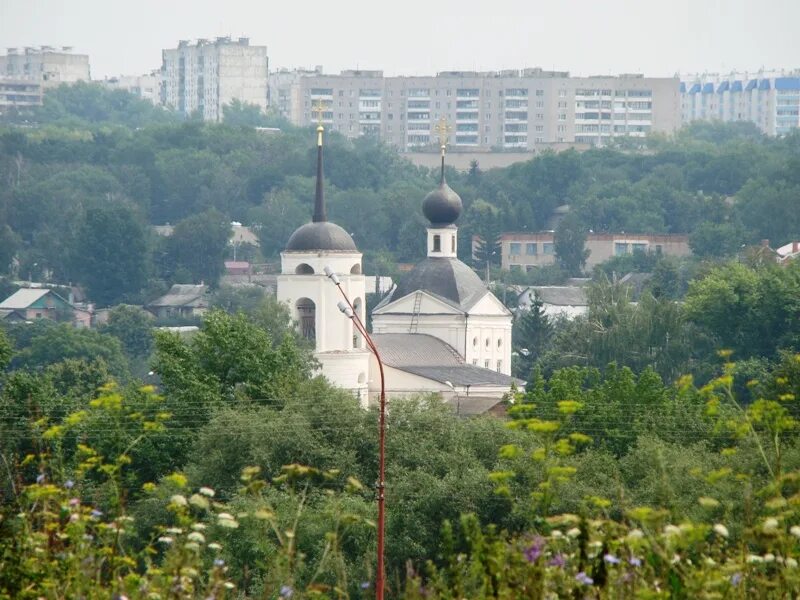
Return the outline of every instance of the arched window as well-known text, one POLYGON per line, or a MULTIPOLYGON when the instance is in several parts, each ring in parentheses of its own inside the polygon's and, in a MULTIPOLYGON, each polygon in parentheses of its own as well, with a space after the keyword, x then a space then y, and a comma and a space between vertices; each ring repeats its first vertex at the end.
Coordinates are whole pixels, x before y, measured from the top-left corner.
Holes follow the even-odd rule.
POLYGON ((433 252, 441 252, 441 236, 437 234, 433 236, 433 252))
POLYGON ((296 274, 300 274, 304 275, 313 274, 315 273, 314 268, 309 265, 305 263, 301 263, 296 267, 295 272, 296 274))
POLYGON ((305 338, 315 343, 316 341, 315 304, 310 298, 301 298, 296 303, 300 333, 305 338))
MULTIPOLYGON (((353 306, 358 317, 364 323, 363 310, 363 306, 362 302, 360 298, 356 298, 353 303, 353 306)), ((362 348, 362 337, 354 325, 353 328, 353 348, 362 348)))
POLYGON ((350 271, 351 274, 360 274, 362 273, 361 264, 359 263, 355 263, 357 264, 354 264, 350 271))

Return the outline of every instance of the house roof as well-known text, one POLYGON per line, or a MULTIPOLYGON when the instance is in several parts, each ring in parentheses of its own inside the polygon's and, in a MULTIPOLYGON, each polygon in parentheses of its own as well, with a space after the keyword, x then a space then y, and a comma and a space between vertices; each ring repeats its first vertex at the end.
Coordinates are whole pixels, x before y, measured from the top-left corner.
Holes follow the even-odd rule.
POLYGON ((536 292, 543 303, 558 306, 587 306, 588 304, 586 293, 586 288, 582 286, 533 286, 526 290, 531 296, 536 292))
POLYGON ((743 90, 743 86, 742 81, 738 80, 735 81, 731 83, 731 91, 734 92, 740 92, 743 90))
POLYGON ((205 297, 209 288, 202 284, 198 285, 190 284, 176 284, 172 286, 167 294, 151 302, 148 306, 155 307, 194 307, 207 304, 205 297))
POLYGON ((14 310, 27 308, 38 300, 52 292, 52 290, 45 288, 22 288, 4 300, 0 305, 0 309, 9 309, 14 310))
POLYGON ((372 338, 380 353, 385 365, 441 383, 451 382, 454 386, 510 386, 516 380, 510 376, 485 368, 465 364, 462 358, 454 348, 442 340, 426 334, 373 334, 372 338))
POLYGON ((800 77, 781 77, 775 79, 775 90, 800 90, 800 77))

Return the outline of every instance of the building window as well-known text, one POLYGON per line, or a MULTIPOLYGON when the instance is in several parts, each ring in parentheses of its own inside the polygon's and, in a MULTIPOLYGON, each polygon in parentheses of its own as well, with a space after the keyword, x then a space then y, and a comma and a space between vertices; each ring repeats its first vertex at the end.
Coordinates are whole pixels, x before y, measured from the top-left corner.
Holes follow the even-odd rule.
POLYGON ((614 254, 618 256, 623 255, 628 253, 628 245, 627 243, 623 243, 617 242, 614 246, 614 254))
POLYGON ((479 338, 475 337, 473 339, 473 347, 477 347, 478 343, 478 339, 479 338))
POLYGON ((472 362, 473 365, 476 366, 477 366, 478 362, 478 359, 473 359, 472 362))
POLYGON ((489 369, 490 367, 490 361, 489 359, 485 359, 484 362, 484 368, 489 369))
POLYGON ((497 372, 501 372, 502 370, 502 360, 497 360, 496 364, 496 368, 497 372))
POLYGON ((315 303, 311 300, 307 298, 302 298, 297 301, 296 306, 298 314, 298 319, 300 327, 300 332, 303 337, 315 343, 316 336, 315 325, 315 303))
POLYGON ((543 254, 546 255, 553 255, 554 253, 554 244, 552 243, 545 242, 541 245, 543 246, 543 254))
POLYGON ((454 253, 456 252, 456 237, 455 235, 451 235, 451 252, 454 253))
POLYGON ((502 338, 498 338, 497 342, 497 346, 499 349, 502 345, 502 338))
POLYGON ((487 348, 490 347, 491 339, 487 337, 485 340, 485 345, 487 348))
POLYGON ((433 252, 441 252, 441 238, 439 234, 433 236, 433 252))
POLYGON ((521 253, 521 243, 516 243, 512 242, 511 244, 510 242, 510 255, 515 256, 520 255, 521 253))
POLYGON ((530 256, 536 256, 538 253, 538 244, 536 243, 527 243, 526 246, 526 254, 530 256))

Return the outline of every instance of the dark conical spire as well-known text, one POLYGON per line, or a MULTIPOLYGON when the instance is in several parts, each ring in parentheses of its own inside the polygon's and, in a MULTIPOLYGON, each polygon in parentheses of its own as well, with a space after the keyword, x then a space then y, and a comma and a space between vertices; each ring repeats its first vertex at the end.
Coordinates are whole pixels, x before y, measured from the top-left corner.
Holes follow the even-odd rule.
POLYGON ((317 128, 318 137, 317 144, 317 168, 316 185, 315 204, 313 218, 313 222, 326 222, 327 219, 324 196, 323 156, 323 133, 324 129, 321 124, 317 128))

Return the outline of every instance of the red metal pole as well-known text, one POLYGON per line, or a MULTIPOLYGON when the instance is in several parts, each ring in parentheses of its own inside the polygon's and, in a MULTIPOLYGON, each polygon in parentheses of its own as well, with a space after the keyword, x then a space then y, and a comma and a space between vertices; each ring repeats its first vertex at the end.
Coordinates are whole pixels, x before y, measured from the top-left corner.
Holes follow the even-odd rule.
POLYGON ((379 420, 379 475, 377 486, 378 519, 377 528, 377 569, 375 589, 376 595, 376 600, 384 600, 385 574, 384 556, 385 552, 385 425, 386 405, 384 367, 379 353, 360 317, 342 288, 340 283, 335 283, 353 315, 352 320, 367 342, 377 361, 379 368, 381 386, 379 420))

